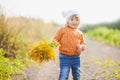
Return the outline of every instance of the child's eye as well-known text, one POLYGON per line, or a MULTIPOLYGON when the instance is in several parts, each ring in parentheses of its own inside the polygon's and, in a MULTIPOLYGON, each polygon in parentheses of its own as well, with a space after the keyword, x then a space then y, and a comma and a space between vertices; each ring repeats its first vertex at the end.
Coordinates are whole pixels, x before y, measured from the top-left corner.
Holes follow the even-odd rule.
POLYGON ((79 19, 76 19, 76 21, 79 21, 79 19))
POLYGON ((71 19, 72 22, 74 19, 71 19))

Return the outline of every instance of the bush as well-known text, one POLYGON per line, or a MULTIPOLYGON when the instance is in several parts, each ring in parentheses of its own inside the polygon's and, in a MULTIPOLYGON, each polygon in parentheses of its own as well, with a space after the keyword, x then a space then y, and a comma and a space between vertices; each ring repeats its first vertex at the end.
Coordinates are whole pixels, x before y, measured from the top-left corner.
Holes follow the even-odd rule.
POLYGON ((13 60, 8 59, 10 58, 5 58, 4 55, 6 52, 5 53, 4 49, 0 48, 0 60, 1 58, 0 63, 0 80, 12 80, 11 75, 18 74, 23 74, 23 69, 25 69, 25 65, 23 65, 22 61, 18 60, 19 59, 13 60))
POLYGON ((11 59, 15 59, 16 58, 16 54, 17 54, 20 47, 19 43, 20 44, 23 44, 21 40, 18 36, 19 36, 17 32, 13 29, 9 29, 9 28, 6 24, 5 17, 6 16, 2 15, 0 17, 0 48, 3 48, 6 52, 5 57, 10 57, 11 59))
POLYGON ((9 80, 11 79, 11 75, 18 74, 19 74, 23 73, 23 69, 29 65, 29 61, 27 57, 27 50, 26 43, 22 42, 25 40, 20 36, 25 36, 23 35, 24 34, 20 35, 18 30, 20 29, 18 29, 10 28, 6 23, 5 17, 4 15, 0 15, 0 80, 9 80))
POLYGON ((110 29, 106 27, 99 27, 95 29, 87 32, 86 33, 87 36, 100 41, 107 43, 111 45, 120 46, 120 40, 119 33, 120 35, 120 30, 114 29, 110 29))

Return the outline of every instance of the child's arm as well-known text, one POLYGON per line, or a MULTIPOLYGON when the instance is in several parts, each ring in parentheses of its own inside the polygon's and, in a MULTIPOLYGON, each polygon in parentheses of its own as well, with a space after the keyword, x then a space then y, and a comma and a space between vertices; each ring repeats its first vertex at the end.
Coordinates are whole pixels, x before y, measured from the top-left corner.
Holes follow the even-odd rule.
POLYGON ((59 29, 53 39, 53 42, 60 42, 61 38, 63 34, 63 28, 59 29))
POLYGON ((80 54, 80 53, 86 49, 86 45, 83 34, 81 34, 80 41, 81 41, 79 45, 78 46, 77 52, 80 54))

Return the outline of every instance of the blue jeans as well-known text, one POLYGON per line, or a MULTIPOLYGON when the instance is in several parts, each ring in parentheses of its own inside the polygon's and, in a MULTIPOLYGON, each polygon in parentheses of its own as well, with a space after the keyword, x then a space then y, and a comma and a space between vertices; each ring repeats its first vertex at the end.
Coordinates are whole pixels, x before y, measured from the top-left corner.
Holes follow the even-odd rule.
POLYGON ((80 56, 70 56, 62 54, 59 54, 60 64, 60 69, 59 80, 68 80, 70 69, 71 67, 72 71, 73 80, 80 80, 80 72, 81 74, 80 67, 80 56))

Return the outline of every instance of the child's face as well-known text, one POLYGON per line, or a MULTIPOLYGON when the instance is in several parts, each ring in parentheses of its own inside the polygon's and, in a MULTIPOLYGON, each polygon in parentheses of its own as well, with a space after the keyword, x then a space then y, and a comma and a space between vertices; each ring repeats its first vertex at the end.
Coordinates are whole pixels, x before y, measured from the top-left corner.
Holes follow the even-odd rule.
POLYGON ((74 15, 70 17, 68 21, 68 26, 72 27, 73 28, 78 28, 79 24, 80 24, 80 20, 78 16, 74 15))

